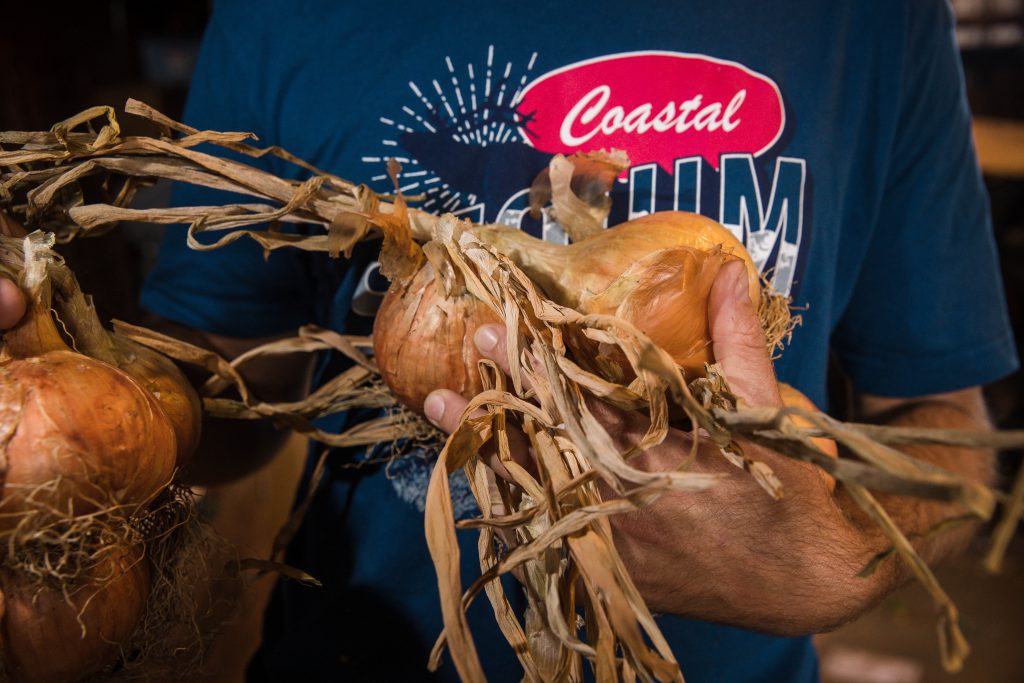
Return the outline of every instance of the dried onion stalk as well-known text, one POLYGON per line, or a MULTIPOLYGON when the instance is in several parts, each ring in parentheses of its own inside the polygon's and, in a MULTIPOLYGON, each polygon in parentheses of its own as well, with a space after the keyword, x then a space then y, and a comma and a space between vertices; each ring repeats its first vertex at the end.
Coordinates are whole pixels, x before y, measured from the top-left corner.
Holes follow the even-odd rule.
MULTIPOLYGON (((471 636, 460 616, 465 604, 483 589, 507 638, 516 649, 530 678, 579 680, 582 657, 594 663, 599 679, 678 678, 678 670, 636 592, 631 592, 606 531, 605 515, 643 506, 669 487, 708 485, 683 476, 632 472, 619 453, 612 452, 581 398, 587 392, 624 407, 648 407, 655 423, 639 448, 658 442, 670 399, 724 449, 741 436, 816 465, 860 493, 856 499, 879 523, 901 556, 926 585, 945 615, 944 665, 955 670, 967 651, 956 630, 955 609, 907 542, 864 488, 961 502, 981 519, 991 515, 995 497, 990 491, 894 451, 888 443, 935 443, 1007 447, 1024 444, 1024 435, 897 429, 839 423, 807 407, 763 410, 737 406, 716 373, 688 387, 674 360, 628 323, 601 315, 585 315, 546 300, 520 270, 477 239, 413 208, 396 221, 404 206, 380 201, 363 187, 317 170, 276 148, 261 150, 246 144, 247 135, 197 130, 171 120, 140 103, 130 100, 126 109, 165 128, 163 138, 121 137, 112 108, 95 108, 58 124, 48 133, 0 133, 0 143, 16 146, 0 155, 0 201, 66 240, 128 218, 165 224, 190 220, 189 241, 196 248, 214 248, 248 236, 268 249, 288 247, 339 254, 378 229, 391 238, 404 229, 423 241, 434 240, 427 251, 447 293, 468 291, 512 330, 513 387, 506 388, 497 376, 483 384, 496 388, 477 397, 472 405, 487 410, 487 417, 468 419, 449 440, 431 487, 427 521, 445 612, 447 642, 464 678, 479 680, 471 636), (472 523, 481 529, 480 556, 484 576, 462 597, 459 579, 445 473, 466 466, 484 517, 472 523), (136 182, 155 176, 238 192, 255 198, 250 204, 146 210, 126 209, 136 182), (497 480, 493 494, 475 451, 493 437, 505 457, 507 418, 514 416, 529 432, 546 476, 540 481, 514 469, 517 491, 497 480), (566 356, 567 340, 581 336, 623 356, 638 379, 625 386, 582 368, 566 356), (493 578, 525 561, 544 559, 543 569, 530 586, 534 601, 527 635, 493 578), (307 182, 286 181, 249 166, 193 150, 198 142, 209 142, 249 155, 276 154, 316 174, 307 182), (86 201, 78 183, 91 175, 128 179, 114 200, 86 201), (243 229, 250 225, 279 220, 321 225, 324 233, 303 236, 243 229), (630 495, 616 502, 593 499, 593 482, 599 476, 630 495), (581 604, 595 639, 580 643, 570 627, 581 604), (817 437, 832 437, 856 454, 854 458, 834 459, 817 437), (505 556, 495 553, 496 529, 514 530, 516 542, 505 556), (540 409, 523 400, 522 376, 530 376, 540 409), (201 245, 194 236, 216 230, 227 231, 214 245, 201 245), (606 598, 590 601, 575 592, 581 574, 585 587, 606 598), (543 371, 522 362, 524 350, 542 361, 543 371), (102 116, 108 123, 83 132, 75 129, 102 116), (507 511, 496 518, 488 502, 500 499, 507 511), (645 632, 656 653, 636 637, 645 632), (580 561, 566 562, 566 548, 580 561)), ((557 218, 567 229, 575 222, 584 234, 601 224, 600 210, 573 222, 575 177, 570 166, 551 167, 550 187, 557 218)), ((243 393, 244 405, 228 408, 244 419, 265 416, 304 426, 310 415, 324 408, 317 400, 298 406, 260 404, 243 393)), ((359 442, 366 434, 342 438, 308 431, 314 438, 341 443, 359 442)), ((599 176, 614 177, 614 168, 595 164, 599 176)), ((221 378, 234 381, 226 368, 221 378)))
MULTIPOLYGON (((750 297, 755 307, 760 305, 762 294, 756 269, 745 249, 728 230, 710 219, 684 212, 662 212, 634 220, 564 246, 534 238, 519 230, 500 226, 482 226, 473 231, 480 240, 512 259, 552 301, 587 314, 610 315, 635 325, 669 353, 689 378, 703 377, 706 364, 713 363, 707 308, 710 287, 723 264, 741 259, 747 267, 750 297)), ((479 300, 452 284, 447 292, 429 263, 409 282, 396 281, 384 301, 374 327, 375 354, 383 376, 398 398, 417 411, 428 393, 441 386, 470 397, 481 390, 476 365, 480 358, 472 342, 472 331, 481 324, 499 321, 479 300)), ((627 383, 633 379, 624 357, 602 353, 600 347, 579 337, 568 340, 577 346, 576 362, 614 382, 627 383)))

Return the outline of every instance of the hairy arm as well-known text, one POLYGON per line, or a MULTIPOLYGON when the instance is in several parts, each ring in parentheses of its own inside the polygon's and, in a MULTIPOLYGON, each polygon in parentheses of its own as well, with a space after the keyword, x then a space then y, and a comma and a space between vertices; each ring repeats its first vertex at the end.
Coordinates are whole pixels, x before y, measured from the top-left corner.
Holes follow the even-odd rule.
MULTIPOLYGON (((992 428, 980 387, 972 387, 963 390, 915 398, 889 398, 862 394, 855 399, 855 418, 860 421, 894 426, 981 430, 992 428)), ((990 450, 931 445, 901 446, 904 452, 954 473, 988 485, 995 484, 995 454, 990 450)), ((967 510, 952 504, 925 502, 895 495, 875 494, 905 533, 924 534, 941 522, 965 514, 967 510)), ((925 561, 938 562, 963 550, 977 528, 977 524, 963 524, 916 544, 925 561)), ((860 510, 841 495, 840 500, 844 508, 860 510)), ((897 579, 903 575, 899 572, 893 572, 897 579)))
MULTIPOLYGON (((736 472, 714 490, 696 495, 670 494, 649 509, 613 520, 617 545, 653 609, 788 635, 829 630, 858 616, 911 576, 899 558, 890 555, 873 574, 863 578, 857 574, 879 553, 889 548, 891 542, 844 492, 842 486, 831 496, 810 467, 747 443, 746 454, 771 466, 787 490, 783 500, 773 502, 749 478, 736 472)), ((899 401, 864 397, 865 409, 885 408, 867 415, 879 423, 908 426, 976 429, 988 426, 979 389, 972 389, 954 393, 899 401)), ((935 563, 962 550, 977 527, 965 523, 939 534, 919 538, 938 523, 967 513, 957 505, 901 496, 876 495, 903 532, 915 535, 914 544, 927 562, 935 563)), ((990 483, 994 457, 990 452, 934 446, 916 446, 903 449, 912 455, 981 482, 990 483)), ((645 455, 650 469, 665 469, 679 459, 671 443, 645 455)), ((712 449, 704 449, 699 467, 707 471, 729 472, 712 449)))
MULTIPOLYGON (((770 498, 752 478, 729 464, 711 444, 703 443, 690 469, 727 475, 715 488, 699 493, 667 493, 648 508, 611 518, 615 545, 651 609, 786 635, 828 630, 862 613, 909 576, 896 556, 890 557, 869 577, 856 576, 879 553, 889 548, 889 541, 843 493, 833 494, 815 467, 750 443, 742 443, 746 455, 771 467, 786 491, 781 501, 770 498)), ((735 392, 754 406, 779 406, 781 401, 756 314, 745 295, 741 272, 723 270, 711 292, 711 325, 715 356, 735 392)), ((864 396, 858 401, 864 417, 889 424, 980 429, 987 424, 978 388, 948 394, 901 400, 864 396)), ((942 519, 963 514, 955 506, 918 499, 879 496, 903 529, 920 534, 942 519)), ((992 454, 929 446, 906 449, 915 456, 986 482, 991 470, 992 454)), ((652 471, 672 470, 689 461, 690 434, 671 429, 665 442, 635 458, 634 465, 652 471)), ((592 409, 622 450, 637 442, 646 431, 647 417, 594 402, 592 409)), ((467 401, 442 389, 427 397, 426 412, 442 429, 453 431, 467 401)), ((925 558, 933 562, 962 548, 971 531, 966 525, 950 534, 915 541, 925 558)), ((480 351, 503 367, 507 362, 503 342, 480 351)))

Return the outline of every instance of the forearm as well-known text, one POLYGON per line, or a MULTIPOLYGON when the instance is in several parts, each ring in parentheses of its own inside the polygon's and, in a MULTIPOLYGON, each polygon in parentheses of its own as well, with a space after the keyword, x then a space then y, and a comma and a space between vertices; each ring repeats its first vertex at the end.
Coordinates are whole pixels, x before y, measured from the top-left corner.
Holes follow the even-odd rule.
MULTIPOLYGON (((824 576, 831 588, 824 591, 825 598, 812 604, 806 618, 820 630, 837 626, 858 616, 912 576, 910 569, 895 553, 889 555, 865 576, 860 575, 868 564, 892 548, 892 542, 840 485, 833 500, 842 518, 837 521, 825 507, 815 516, 821 526, 817 536, 824 544, 816 562, 822 573, 811 571, 810 576, 824 576)), ((877 492, 872 494, 926 562, 932 565, 963 551, 980 525, 970 518, 968 510, 960 504, 877 492)), ((860 397, 857 420, 893 426, 979 430, 991 428, 980 388, 932 396, 918 400, 860 397)), ((989 485, 994 481, 995 459, 993 451, 933 445, 917 445, 898 448, 909 455, 974 481, 989 485)))
MULTIPOLYGON (((771 465, 786 489, 782 500, 771 500, 749 477, 722 462, 711 450, 704 449, 702 469, 723 472, 728 478, 709 492, 687 495, 671 494, 648 509, 615 521, 616 541, 646 598, 654 609, 782 634, 794 634, 828 630, 856 617, 909 577, 903 562, 893 555, 868 576, 858 576, 873 558, 890 547, 891 542, 845 493, 841 485, 835 496, 829 494, 811 467, 747 443, 747 456, 771 465)), ((937 535, 917 538, 941 521, 965 514, 959 506, 918 499, 876 494, 902 530, 914 535, 914 543, 927 561, 934 562, 963 548, 975 526, 966 523, 937 535)), ((980 397, 975 404, 956 396, 954 401, 932 399, 875 409, 868 416, 888 424, 975 429, 987 425, 980 397)), ((965 476, 988 483, 992 473, 991 453, 928 446, 905 449, 911 454, 965 476)), ((650 455, 652 469, 665 469, 672 460, 650 455)))
MULTIPOLYGON (((968 512, 962 505, 896 495, 878 493, 874 495, 928 563, 935 563, 962 551, 978 528, 978 524, 964 519, 968 512), (966 520, 944 528, 936 533, 938 525, 952 520, 966 520)), ((892 426, 978 430, 991 428, 981 391, 975 388, 920 400, 885 399, 878 397, 863 397, 859 403, 857 420, 892 426)), ((931 445, 900 446, 907 454, 979 483, 993 485, 995 477, 995 454, 990 450, 931 445)), ((891 544, 878 529, 840 489, 837 499, 856 525, 870 538, 869 545, 887 547, 891 544)), ((894 584, 909 576, 902 562, 892 561, 893 569, 887 573, 894 584)))

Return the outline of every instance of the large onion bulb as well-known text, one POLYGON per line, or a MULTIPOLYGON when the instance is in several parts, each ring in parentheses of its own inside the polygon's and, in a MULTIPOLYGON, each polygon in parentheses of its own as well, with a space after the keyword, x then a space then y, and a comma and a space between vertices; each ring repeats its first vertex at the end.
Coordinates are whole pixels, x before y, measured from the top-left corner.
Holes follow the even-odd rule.
POLYGON ((86 678, 116 658, 136 628, 144 610, 150 586, 149 562, 139 553, 125 548, 114 547, 80 580, 58 587, 34 582, 12 573, 0 570, 0 652, 6 676, 15 683, 60 683, 86 678))
POLYGON ((8 467, 0 489, 0 510, 15 513, 22 503, 49 504, 69 514, 78 515, 109 507, 132 507, 149 502, 156 493, 170 483, 175 468, 176 442, 173 427, 154 396, 125 372, 84 355, 65 350, 54 350, 35 357, 13 360, 0 368, 0 426, 5 436, 2 450, 8 467))
MULTIPOLYGON (((760 303, 761 289, 757 270, 740 242, 723 226, 699 215, 680 212, 664 212, 640 218, 564 246, 536 239, 518 230, 500 226, 477 227, 477 236, 513 260, 551 300, 588 314, 614 315, 635 325, 669 353, 689 376, 702 376, 705 362, 713 362, 707 307, 710 288, 721 266, 732 260, 742 260, 747 267, 750 297, 755 306, 760 303)), ((496 321, 496 316, 468 294, 445 298, 436 289, 429 264, 408 283, 396 283, 385 298, 374 328, 375 356, 386 381, 402 402, 419 411, 428 392, 443 386, 468 396, 480 390, 472 332, 482 324, 496 321)))

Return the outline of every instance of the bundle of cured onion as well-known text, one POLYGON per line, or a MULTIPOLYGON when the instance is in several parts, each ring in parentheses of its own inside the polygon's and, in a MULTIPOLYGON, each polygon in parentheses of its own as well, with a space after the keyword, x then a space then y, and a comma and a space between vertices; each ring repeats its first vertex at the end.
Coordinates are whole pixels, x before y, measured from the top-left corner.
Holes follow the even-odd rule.
POLYGON ((23 321, 4 334, 0 371, 0 540, 0 657, 3 673, 12 681, 74 681, 116 664, 133 647, 142 647, 137 638, 154 584, 166 600, 167 566, 154 566, 155 558, 169 559, 166 542, 180 542, 173 530, 188 525, 188 501, 171 487, 176 472, 198 443, 200 418, 198 397, 174 364, 152 351, 106 331, 60 258, 50 250, 52 236, 39 233, 24 237, 5 219, 6 235, 0 237, 0 268, 24 290, 28 304, 23 321))

